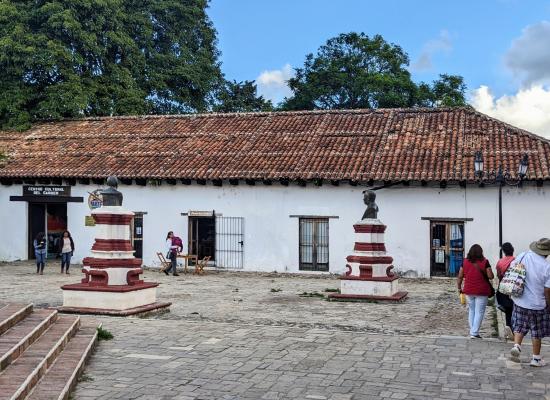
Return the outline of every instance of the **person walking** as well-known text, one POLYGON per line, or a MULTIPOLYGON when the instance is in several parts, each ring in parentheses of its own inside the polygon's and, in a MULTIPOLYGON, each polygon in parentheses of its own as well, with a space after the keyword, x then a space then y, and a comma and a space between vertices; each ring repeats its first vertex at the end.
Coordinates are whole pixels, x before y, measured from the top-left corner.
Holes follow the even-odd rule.
POLYGON ((514 304, 512 316, 512 321, 514 336, 514 345, 510 351, 513 361, 519 362, 522 341, 526 334, 530 332, 532 344, 532 358, 530 365, 534 367, 541 367, 547 365, 541 356, 541 339, 550 335, 550 263, 545 259, 550 253, 550 239, 543 238, 530 244, 530 250, 517 256, 516 260, 511 263, 512 267, 518 263, 524 264, 526 275, 522 297, 511 296, 514 304))
POLYGON ((464 259, 463 264, 459 271, 457 283, 459 293, 464 293, 467 299, 469 311, 469 316, 470 338, 477 338, 481 339, 480 333, 480 329, 484 316, 489 297, 492 295, 492 287, 490 281, 494 276, 488 261, 484 258, 482 247, 475 243, 469 250, 466 260, 464 259))
POLYGON ((58 244, 58 250, 61 255, 61 274, 65 273, 69 274, 70 263, 74 250, 74 242, 71 235, 69 231, 64 231, 61 239, 58 244))
POLYGON ((177 258, 178 246, 173 243, 174 234, 173 231, 169 231, 166 238, 166 251, 167 255, 166 257, 170 259, 171 263, 170 268, 164 270, 165 275, 169 275, 169 272, 172 271, 174 276, 180 276, 177 272, 177 258))
MULTIPOLYGON (((505 314, 505 320, 506 324, 505 329, 505 335, 509 340, 513 340, 514 336, 512 330, 512 320, 513 302, 510 296, 504 294, 497 291, 496 298, 499 307, 505 314)), ((511 243, 507 242, 501 246, 504 256, 496 263, 496 270, 498 281, 502 281, 504 275, 514 260, 514 249, 511 243)))
POLYGON ((45 265, 47 250, 46 238, 43 232, 39 232, 33 241, 33 245, 35 254, 37 269, 37 274, 43 275, 43 272, 45 265))

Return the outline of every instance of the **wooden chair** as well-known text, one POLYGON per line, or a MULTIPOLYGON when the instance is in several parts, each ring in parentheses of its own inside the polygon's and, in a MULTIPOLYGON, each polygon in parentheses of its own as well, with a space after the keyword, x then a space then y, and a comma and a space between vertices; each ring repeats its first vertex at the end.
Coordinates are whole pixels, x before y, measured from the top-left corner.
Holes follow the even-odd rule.
POLYGON ((210 260, 211 256, 207 256, 202 259, 203 260, 198 260, 195 264, 195 269, 194 274, 201 274, 205 272, 204 269, 208 264, 209 260, 210 260))
POLYGON ((161 265, 160 271, 158 272, 162 272, 171 267, 171 262, 167 260, 166 259, 164 255, 160 252, 158 252, 156 253, 160 261, 161 265))

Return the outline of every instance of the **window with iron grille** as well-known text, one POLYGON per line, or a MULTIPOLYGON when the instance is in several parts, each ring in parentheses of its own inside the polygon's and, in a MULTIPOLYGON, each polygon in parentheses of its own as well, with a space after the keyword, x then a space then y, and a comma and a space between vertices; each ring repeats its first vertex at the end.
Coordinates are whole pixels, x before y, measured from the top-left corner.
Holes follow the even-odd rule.
POLYGON ((299 269, 309 271, 329 271, 329 218, 299 218, 299 269))

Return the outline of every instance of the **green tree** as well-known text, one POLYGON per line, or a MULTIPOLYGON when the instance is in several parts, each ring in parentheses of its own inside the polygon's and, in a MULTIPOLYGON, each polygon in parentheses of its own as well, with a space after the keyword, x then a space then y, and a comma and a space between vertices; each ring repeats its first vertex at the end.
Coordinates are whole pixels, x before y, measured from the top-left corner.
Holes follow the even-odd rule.
POLYGON ((235 82, 237 81, 224 81, 217 96, 217 103, 213 108, 214 111, 219 112, 244 112, 267 111, 273 111, 273 106, 271 101, 265 99, 261 96, 257 96, 257 87, 253 81, 235 82))
POLYGON ((203 111, 209 109, 214 91, 221 78, 215 31, 205 11, 209 0, 180 1, 176 0, 75 0, 71 1, 51 0, 0 0, 0 126, 5 127, 26 128, 33 120, 99 115, 116 115, 146 113, 169 113, 203 111))
POLYGON ((464 96, 465 88, 462 77, 447 75, 443 75, 431 85, 423 83, 417 85, 412 79, 408 70, 409 58, 406 52, 398 45, 386 42, 381 35, 376 35, 371 38, 363 33, 346 33, 330 39, 318 51, 316 55, 307 54, 303 68, 297 68, 295 77, 289 80, 289 86, 294 95, 284 100, 280 108, 289 110, 310 109, 337 109, 411 107, 416 106, 452 106, 465 104, 464 96))
POLYGON ((431 102, 431 106, 436 107, 448 107, 465 106, 466 104, 465 98, 466 86, 464 82, 463 77, 456 75, 441 74, 439 79, 433 82, 431 89, 432 95, 431 102))

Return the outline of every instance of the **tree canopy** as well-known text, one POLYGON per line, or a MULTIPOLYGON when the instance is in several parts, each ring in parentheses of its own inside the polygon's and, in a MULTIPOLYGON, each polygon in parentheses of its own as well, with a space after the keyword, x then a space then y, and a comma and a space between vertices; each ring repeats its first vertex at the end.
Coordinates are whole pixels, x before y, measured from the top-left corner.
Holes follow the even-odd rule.
POLYGON ((381 35, 376 35, 371 38, 363 33, 346 33, 330 39, 318 51, 316 55, 308 54, 303 67, 297 68, 295 77, 289 80, 289 86, 294 94, 282 103, 281 108, 289 110, 335 109, 411 107, 418 106, 458 106, 466 104, 464 96, 466 88, 462 77, 453 75, 441 75, 439 79, 429 84, 424 83, 416 84, 407 69, 409 58, 406 52, 398 45, 386 42, 381 35))
POLYGON ((220 112, 244 112, 267 111, 273 111, 273 106, 271 101, 265 99, 261 96, 257 96, 257 87, 253 81, 235 82, 237 81, 225 81, 219 90, 216 97, 216 103, 213 107, 213 111, 220 112))
POLYGON ((176 113, 208 110, 213 92, 223 81, 216 45, 216 33, 206 13, 207 0, 182 1, 174 0, 76 0, 72 1, 50 0, 24 0, 16 1, 0 0, 0 122, 3 127, 24 127, 34 120, 95 115, 112 115, 154 113, 176 113))
MULTIPOLYGON (((34 121, 77 117, 140 114, 163 114, 214 111, 223 112, 268 111, 273 109, 272 103, 257 94, 257 87, 253 81, 227 81, 221 70, 215 30, 205 11, 209 0, 22 0, 16 1, 0 0, 0 129, 10 128, 25 129, 34 121)), ((304 66, 296 69, 296 76, 288 82, 294 96, 285 100, 279 108, 287 110, 426 106, 430 107, 463 105, 466 87, 461 76, 443 75, 435 82, 415 84, 407 68, 410 59, 400 46, 387 42, 379 35, 370 37, 362 33, 347 33, 328 40, 315 55, 307 54, 304 66)))

